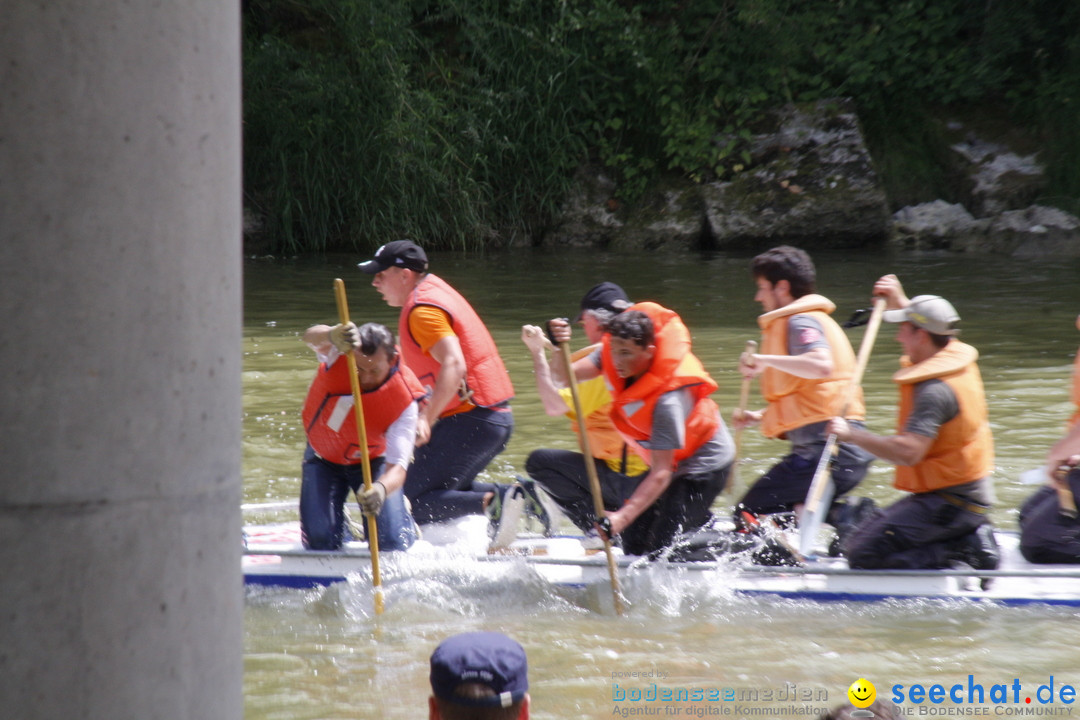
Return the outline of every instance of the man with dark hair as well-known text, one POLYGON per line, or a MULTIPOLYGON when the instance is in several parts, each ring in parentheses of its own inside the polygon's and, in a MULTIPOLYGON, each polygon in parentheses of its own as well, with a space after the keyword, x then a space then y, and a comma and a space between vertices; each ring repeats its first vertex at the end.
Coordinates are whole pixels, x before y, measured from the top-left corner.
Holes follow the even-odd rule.
MULTIPOLYGON (((615 428, 610 417, 612 397, 601 376, 579 383, 577 390, 584 418, 577 418, 560 360, 552 370, 546 354, 551 345, 544 331, 537 326, 527 325, 522 328, 522 339, 532 355, 537 388, 546 413, 551 417, 564 415, 570 419, 575 433, 586 432, 606 508, 613 511, 619 508, 648 470, 647 464, 626 443, 615 428)), ((595 513, 585 460, 580 452, 544 448, 531 451, 524 468, 530 479, 520 481, 532 497, 540 494, 529 486, 534 480, 559 506, 579 529, 588 532, 595 522, 595 513)), ((573 354, 572 360, 585 357, 599 349, 605 327, 620 313, 631 305, 626 293, 616 284, 606 281, 591 288, 581 301, 581 310, 576 320, 582 326, 590 345, 573 354)))
POLYGON ((952 305, 940 296, 924 295, 908 299, 894 274, 878 279, 873 292, 887 299, 884 322, 898 323, 897 339, 903 349, 902 368, 892 376, 901 391, 896 435, 879 436, 838 417, 831 420, 827 429, 841 440, 855 444, 896 466, 895 487, 911 494, 865 520, 842 543, 852 568, 934 569, 962 563, 978 570, 996 569, 1000 558, 987 514, 994 499, 990 476, 994 466, 994 451, 984 391, 977 361, 979 351, 955 338, 959 317, 952 305))
POLYGON ((429 272, 425 250, 409 240, 398 240, 380 247, 372 260, 359 264, 361 271, 373 275, 372 283, 389 306, 401 308, 398 331, 404 360, 431 394, 429 402, 422 408, 417 424, 415 459, 406 477, 405 490, 418 523, 432 523, 485 512, 492 522, 492 535, 497 531, 509 486, 474 482, 477 475, 505 448, 513 430, 513 416, 509 404, 515 390, 489 331, 467 300, 441 278, 429 272))
MULTIPOLYGON (((692 352, 689 332, 676 313, 655 303, 645 302, 634 305, 610 321, 599 350, 573 364, 576 379, 583 381, 603 375, 613 396, 611 419, 622 436, 648 463, 649 469, 619 508, 606 514, 598 528, 608 536, 621 536, 624 552, 643 556, 670 546, 680 535, 694 533, 711 519, 710 506, 727 482, 734 456, 733 444, 715 403, 708 397, 718 387, 692 352)), ((570 327, 566 322, 554 320, 549 324, 557 342, 570 340, 570 327)))
MULTIPOLYGON (((742 355, 739 369, 744 378, 760 377, 761 393, 769 405, 762 411, 745 411, 734 419, 737 426, 760 424, 765 437, 789 440, 791 451, 752 485, 736 507, 736 522, 741 525, 756 515, 797 511, 804 503, 827 441, 826 422, 839 412, 856 365, 855 354, 842 328, 830 317, 836 306, 824 296, 815 293, 816 270, 807 252, 791 246, 778 246, 754 258, 751 267, 757 290, 755 298, 765 312, 757 319, 763 333, 760 353, 742 355)), ((840 443, 831 471, 837 499, 850 491, 863 479, 873 456, 850 443, 840 443)), ((868 511, 868 498, 858 505, 834 504, 826 519, 840 531, 848 529, 856 519, 849 516, 868 511)), ((861 388, 856 390, 845 417, 861 428, 864 412, 861 388)))
POLYGON ((304 402, 302 416, 308 441, 303 458, 301 495, 299 504, 302 541, 307 549, 339 550, 345 535, 344 502, 351 488, 358 496, 362 511, 377 517, 378 540, 381 550, 405 550, 417 539, 416 527, 406 507, 402 490, 415 438, 418 407, 426 393, 410 369, 401 364, 392 333, 382 324, 368 323, 358 328, 349 323, 332 326, 316 325, 307 329, 302 337, 321 362, 304 402), (345 353, 353 352, 359 381, 372 479, 371 489, 360 493, 363 480, 363 455, 356 423, 354 401, 345 353))
POLYGON ((528 720, 530 707, 528 687, 527 657, 521 645, 503 634, 494 632, 471 632, 453 636, 443 641, 432 654, 430 660, 430 681, 432 692, 429 702, 429 720, 528 720))

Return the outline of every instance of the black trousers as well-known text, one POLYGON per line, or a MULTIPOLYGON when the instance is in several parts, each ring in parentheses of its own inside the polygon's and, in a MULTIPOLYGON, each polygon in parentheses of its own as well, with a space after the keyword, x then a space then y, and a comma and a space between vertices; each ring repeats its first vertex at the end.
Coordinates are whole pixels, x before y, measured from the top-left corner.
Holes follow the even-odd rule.
MULTIPOLYGON (((674 481, 655 503, 622 533, 621 538, 624 551, 629 554, 644 555, 667 546, 681 533, 694 532, 711 519, 710 508, 717 495, 725 488, 730 472, 729 465, 712 472, 683 477, 674 481)), ((530 454, 526 462, 526 473, 545 489, 577 526, 585 532, 592 527, 596 519, 585 465, 582 454, 563 450, 541 449, 530 454)), ((647 473, 631 477, 612 471, 605 462, 592 459, 596 467, 606 510, 617 511, 645 478, 647 473)))
MULTIPOLYGON (((581 453, 555 449, 538 449, 529 454, 525 465, 526 473, 546 491, 575 525, 583 531, 588 531, 596 520, 594 508, 585 462, 581 453)), ((647 473, 629 477, 613 470, 602 460, 592 459, 600 482, 605 509, 615 511, 624 503, 647 473)))
POLYGON ((959 507, 933 492, 908 495, 861 523, 844 543, 843 550, 852 568, 869 569, 939 569, 948 567, 950 562, 950 542, 973 532, 988 520, 985 515, 959 507))
MULTIPOLYGON (((1021 553, 1029 562, 1038 563, 1075 564, 1080 562, 1080 519, 1061 516, 1057 490, 1049 486, 1043 486, 1026 501, 1020 509, 1019 519, 1021 553)), ((1080 497, 1080 469, 1075 469, 1069 473, 1067 481, 1075 496, 1080 497)))

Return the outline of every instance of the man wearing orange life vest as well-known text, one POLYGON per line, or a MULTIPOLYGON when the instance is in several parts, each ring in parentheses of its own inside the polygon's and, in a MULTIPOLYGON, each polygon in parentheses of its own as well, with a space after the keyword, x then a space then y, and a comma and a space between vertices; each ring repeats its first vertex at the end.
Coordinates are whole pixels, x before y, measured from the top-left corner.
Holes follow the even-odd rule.
MULTIPOLYGON (((1057 441, 1048 452, 1043 473, 1049 481, 1025 501, 1019 512, 1020 551, 1028 561, 1037 563, 1080 564, 1080 519, 1063 514, 1059 494, 1059 484, 1068 489, 1075 501, 1080 495, 1080 351, 1078 351, 1073 370, 1072 399, 1077 408, 1068 424, 1066 435, 1057 441), (1072 468, 1060 472, 1060 468, 1072 468)), ((1076 320, 1076 327, 1080 331, 1080 315, 1076 320)))
POLYGON ((350 489, 357 493, 362 511, 376 516, 380 549, 405 550, 417 539, 416 527, 407 509, 402 490, 415 439, 418 404, 426 394, 412 372, 400 362, 392 333, 382 325, 369 323, 358 328, 352 323, 337 326, 315 325, 306 330, 302 339, 315 351, 321 363, 301 411, 308 443, 304 453, 300 507, 302 542, 308 549, 335 550, 341 547, 345 529, 344 503, 350 489), (370 490, 361 494, 363 467, 346 351, 355 353, 373 482, 370 490))
POLYGON ((428 271, 428 259, 423 249, 409 240, 398 240, 380 247, 373 259, 358 265, 363 272, 374 275, 372 283, 390 307, 401 307, 398 330, 404 362, 432 394, 418 417, 415 458, 405 480, 405 493, 418 523, 439 522, 470 514, 487 513, 497 531, 503 501, 512 486, 473 482, 476 476, 507 446, 514 424, 509 402, 515 391, 491 335, 469 303, 445 281, 428 271))
MULTIPOLYGON (((733 419, 738 427, 760 423, 765 437, 789 440, 790 452, 751 486, 736 507, 736 523, 743 522, 743 512, 753 515, 792 512, 804 503, 827 441, 826 421, 839 412, 855 366, 855 355, 842 328, 830 317, 836 305, 815 291, 816 271, 810 256, 798 247, 780 246, 754 257, 751 268, 757 289, 755 299, 765 311, 758 319, 763 335, 760 353, 740 356, 740 372, 744 378, 760 377, 760 389, 769 406, 760 411, 746 411, 733 419)), ((851 491, 864 478, 873 456, 850 443, 840 443, 831 471, 836 499, 851 491)), ((844 503, 834 503, 826 519, 840 530, 857 506, 853 504, 850 512, 844 503)), ((845 416, 859 427, 865 417, 861 389, 857 389, 845 416)))
MULTIPOLYGON (((620 508, 607 514, 598 527, 609 536, 621 536, 624 552, 637 555, 652 553, 670 545, 679 535, 698 531, 711 517, 710 506, 727 482, 734 456, 733 442, 715 404, 708 396, 718 387, 691 351, 689 332, 676 313, 655 303, 645 302, 634 305, 611 320, 602 339, 602 349, 573 363, 575 377, 582 382, 603 374, 613 397, 611 419, 620 433, 650 466, 620 508)), ((548 324, 557 342, 570 341, 570 325, 555 319, 548 324)))
POLYGON ((976 349, 956 339, 959 317, 952 305, 940 296, 924 295, 908 300, 896 275, 885 275, 875 283, 874 294, 887 298, 884 322, 899 323, 897 339, 903 349, 902 368, 892 376, 901 391, 896 435, 879 436, 836 417, 829 422, 829 430, 842 440, 855 443, 880 458, 897 464, 894 485, 910 494, 862 522, 841 544, 852 568, 944 569, 960 562, 979 570, 997 568, 999 555, 987 513, 994 499, 990 477, 994 464, 993 443, 976 349))
MULTIPOLYGON (((551 345, 542 329, 531 324, 522 328, 522 339, 532 355, 537 388, 546 413, 551 417, 564 415, 570 419, 575 433, 579 433, 584 425, 606 508, 613 511, 618 509, 648 471, 648 466, 628 445, 616 429, 610 417, 612 397, 601 376, 578 384, 578 393, 585 419, 581 421, 576 417, 572 399, 560 361, 556 362, 554 373, 545 354, 551 345)), ((531 451, 524 466, 530 479, 520 483, 535 481, 553 499, 572 522, 583 531, 591 530, 595 521, 595 512, 587 470, 581 453, 568 450, 543 448, 531 451)), ((581 324, 590 345, 573 354, 572 360, 586 357, 599 349, 606 325, 631 304, 623 289, 610 281, 592 287, 582 299, 576 322, 581 324)))

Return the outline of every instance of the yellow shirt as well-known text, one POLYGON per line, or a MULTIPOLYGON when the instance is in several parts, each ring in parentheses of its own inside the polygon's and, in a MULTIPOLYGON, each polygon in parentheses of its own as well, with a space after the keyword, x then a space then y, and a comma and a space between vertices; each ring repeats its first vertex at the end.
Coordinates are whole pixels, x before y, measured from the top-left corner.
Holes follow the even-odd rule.
MULTIPOLYGON (((590 448, 595 456, 599 448, 612 442, 612 434, 617 437, 619 443, 625 444, 609 421, 597 424, 588 420, 597 412, 604 411, 605 419, 613 398, 601 376, 578 384, 577 388, 582 410, 586 418, 586 426, 590 434, 590 448)), ((626 453, 626 468, 623 472, 621 457, 612 457, 604 458, 605 463, 615 472, 622 472, 627 475, 635 476, 648 471, 648 465, 628 447, 626 453)), ((561 388, 558 392, 570 410, 565 415, 573 421, 577 420, 570 388, 561 388)))

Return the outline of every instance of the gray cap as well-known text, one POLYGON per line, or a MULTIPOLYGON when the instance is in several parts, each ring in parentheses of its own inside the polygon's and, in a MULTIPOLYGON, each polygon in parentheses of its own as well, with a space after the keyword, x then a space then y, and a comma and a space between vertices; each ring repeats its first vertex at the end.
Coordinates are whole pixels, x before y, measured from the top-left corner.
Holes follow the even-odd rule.
POLYGON ((886 311, 882 317, 885 322, 893 323, 908 322, 933 334, 948 336, 956 335, 960 332, 955 326, 960 321, 960 317, 952 305, 942 297, 934 295, 922 295, 912 298, 909 305, 904 309, 886 311))

